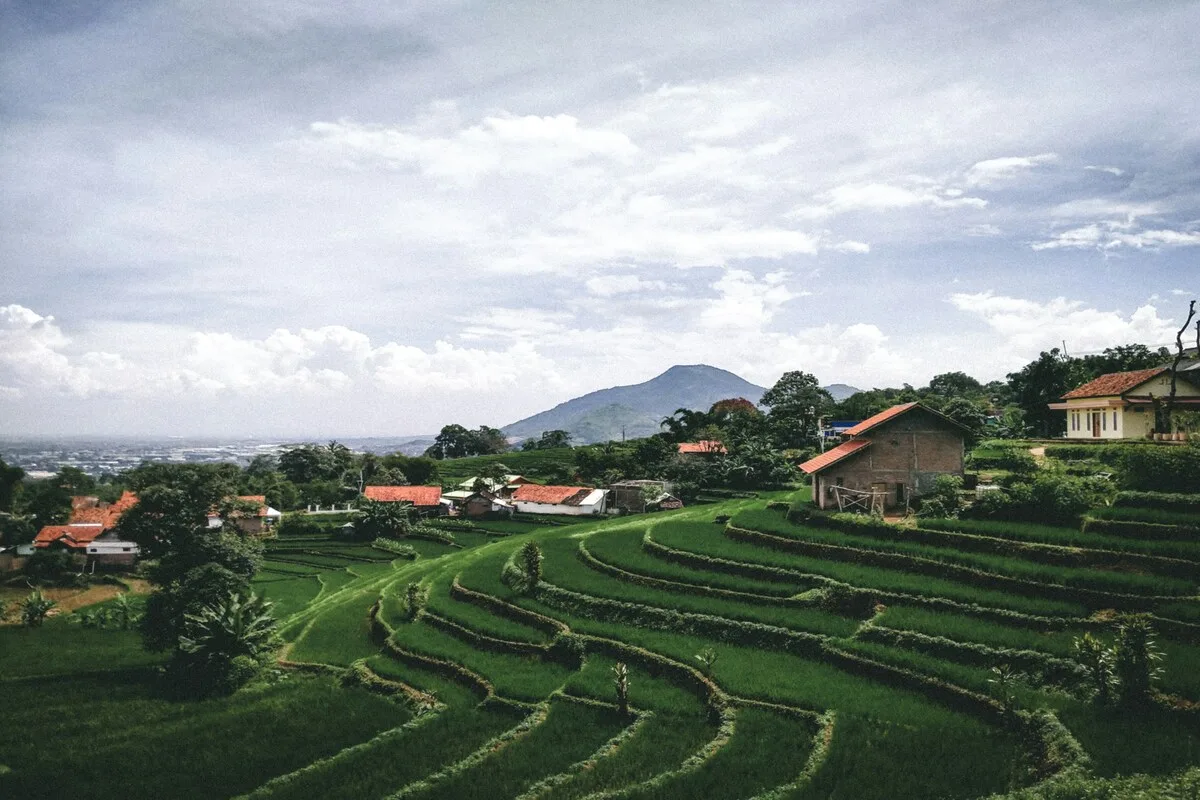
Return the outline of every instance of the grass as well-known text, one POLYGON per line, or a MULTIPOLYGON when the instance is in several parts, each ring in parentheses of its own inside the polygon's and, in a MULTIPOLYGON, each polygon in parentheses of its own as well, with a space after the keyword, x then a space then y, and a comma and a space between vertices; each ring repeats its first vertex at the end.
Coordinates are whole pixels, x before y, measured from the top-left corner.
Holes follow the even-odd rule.
POLYGON ((490 680, 500 695, 507 698, 533 702, 541 700, 566 683, 571 671, 555 663, 549 663, 532 656, 523 656, 479 650, 460 640, 428 625, 418 622, 398 625, 394 638, 402 648, 421 654, 458 663, 490 680))
POLYGON ((304 609, 318 595, 322 588, 321 582, 315 577, 298 577, 285 580, 258 580, 254 582, 254 591, 274 604, 273 613, 277 619, 282 619, 304 609))
POLYGON ((526 736, 512 743, 502 750, 493 752, 480 763, 425 791, 411 795, 416 798, 459 800, 466 798, 513 797, 540 778, 555 774, 586 758, 632 721, 612 710, 561 700, 555 700, 545 721, 536 727, 526 736))
POLYGON ((578 542, 567 538, 559 538, 546 542, 543 548, 546 579, 562 588, 594 596, 676 610, 755 622, 802 631, 835 635, 846 635, 857 625, 853 620, 813 608, 792 608, 692 595, 663 589, 645 587, 625 582, 591 569, 577 558, 578 542))
POLYGON ((250 790, 277 774, 294 770, 398 724, 407 717, 395 704, 361 689, 346 689, 328 677, 293 675, 276 684, 244 691, 233 697, 185 704, 158 698, 150 680, 135 673, 114 673, 104 676, 85 677, 77 675, 49 680, 5 682, 5 712, 0 717, 0 739, 6 742, 2 759, 13 771, 0 774, 0 796, 28 800, 71 797, 139 799, 225 797, 250 790))
POLYGON ((1089 516, 1100 519, 1142 522, 1156 524, 1186 526, 1200 531, 1200 515, 1182 511, 1141 507, 1113 506, 1094 509, 1089 512, 1089 516))
MULTIPOLYGON (((1014 557, 962 551, 954 548, 929 545, 917 542, 850 534, 828 528, 813 528, 793 524, 774 512, 754 510, 741 513, 734 517, 732 524, 743 528, 781 535, 793 539, 874 552, 896 554, 967 567, 998 575, 1043 583, 1053 586, 1063 585, 1109 592, 1154 595, 1189 595, 1196 591, 1196 582, 1175 578, 1037 563, 1014 557)), ((896 537, 903 536, 903 531, 897 528, 896 537)))
POLYGON ((929 529, 979 534, 999 538, 1063 546, 1115 551, 1125 551, 1155 556, 1196 560, 1200 561, 1200 542, 1129 538, 1105 533, 1083 532, 1076 528, 1007 521, 952 519, 926 519, 920 521, 921 527, 929 529))
POLYGON ((644 531, 639 529, 605 532, 588 537, 586 544, 588 551, 600 561, 637 574, 695 585, 780 598, 790 597, 812 587, 800 581, 775 582, 745 577, 721 574, 662 561, 645 553, 641 548, 644 531))
POLYGON ((943 578, 913 574, 894 569, 864 566, 847 562, 836 562, 750 546, 726 538, 716 526, 697 523, 664 523, 656 528, 652 535, 655 541, 675 549, 752 564, 793 570, 800 573, 825 576, 860 588, 945 598, 958 602, 1012 610, 1038 615, 1055 616, 1083 616, 1087 611, 1079 604, 1014 595, 943 578))
POLYGON ((962 642, 974 642, 997 648, 1034 650, 1065 657, 1072 655, 1073 639, 1085 632, 1083 627, 1061 631, 1039 631, 1024 627, 1009 626, 972 617, 904 605, 893 605, 875 620, 877 624, 891 628, 944 637, 962 642))
POLYGON ((9 680, 34 676, 54 676, 105 671, 121 671, 136 668, 156 667, 164 662, 166 657, 142 650, 138 632, 108 629, 82 628, 62 616, 46 621, 42 627, 34 629, 15 626, 0 626, 0 686, 7 686, 9 680))

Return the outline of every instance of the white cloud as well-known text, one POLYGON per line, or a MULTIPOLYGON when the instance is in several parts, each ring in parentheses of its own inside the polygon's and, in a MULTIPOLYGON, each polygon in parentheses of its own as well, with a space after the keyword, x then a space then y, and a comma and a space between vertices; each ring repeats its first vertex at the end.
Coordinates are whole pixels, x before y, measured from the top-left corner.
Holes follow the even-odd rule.
POLYGON ((1154 250, 1166 248, 1200 246, 1200 232, 1163 229, 1123 230, 1130 227, 1128 223, 1110 222, 1092 224, 1060 232, 1048 239, 1032 243, 1031 247, 1035 250, 1076 249, 1093 249, 1109 251, 1125 248, 1154 250))
POLYGON ((988 201, 978 197, 962 196, 961 192, 936 185, 923 185, 919 183, 909 187, 880 183, 836 186, 820 197, 820 205, 797 208, 792 214, 800 218, 819 218, 854 211, 885 211, 918 208, 952 209, 957 208, 985 208, 988 201))
POLYGON ((968 169, 965 175, 968 185, 986 187, 1005 182, 1014 178, 1020 173, 1038 166, 1053 163, 1059 159, 1056 153, 1044 153, 1039 155, 1019 157, 1002 157, 977 162, 968 169))
POLYGON ((1027 359, 1066 340, 1069 351, 1082 352, 1098 351, 1107 347, 1130 343, 1159 344, 1172 338, 1171 319, 1161 319, 1155 306, 1143 305, 1126 317, 1117 311, 1106 311, 1088 307, 1085 303, 1058 297, 1044 303, 987 292, 952 294, 948 301, 956 308, 980 319, 1000 338, 990 349, 999 358, 1004 352, 1017 353, 1027 359))
POLYGON ((634 275, 606 275, 589 278, 585 283, 588 292, 598 297, 610 297, 621 294, 636 293, 665 290, 667 286, 666 282, 655 280, 646 280, 634 275))
POLYGON ((1120 168, 1114 166, 1092 165, 1087 165, 1084 170, 1104 172, 1118 177, 1124 175, 1125 171, 1120 168))
POLYGON ((700 316, 702 324, 715 329, 761 329, 770 323, 783 305, 798 296, 787 287, 786 282, 788 275, 784 272, 768 273, 760 280, 750 272, 743 270, 727 270, 724 275, 711 286, 720 295, 717 299, 710 301, 700 316))
POLYGON ((492 116, 449 136, 425 135, 415 126, 390 127, 378 124, 362 124, 346 119, 335 122, 314 122, 309 127, 309 134, 293 143, 304 152, 327 155, 349 166, 417 167, 430 176, 470 182, 487 173, 509 172, 514 173, 551 174, 565 166, 594 159, 629 159, 639 150, 625 134, 618 131, 584 127, 577 118, 567 114, 552 116, 492 116))

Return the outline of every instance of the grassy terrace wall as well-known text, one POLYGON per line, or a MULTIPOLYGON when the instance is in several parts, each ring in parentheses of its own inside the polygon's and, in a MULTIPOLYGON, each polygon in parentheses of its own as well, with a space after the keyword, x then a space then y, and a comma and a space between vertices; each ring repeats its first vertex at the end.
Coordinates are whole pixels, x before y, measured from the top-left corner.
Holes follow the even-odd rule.
MULTIPOLYGON (((291 661, 313 671, 244 690, 229 701, 184 708, 153 697, 154 656, 142 652, 133 633, 84 629, 57 618, 40 630, 0 629, 0 683, 7 699, 0 732, 14 746, 0 755, 0 796, 336 798, 779 798, 968 798, 1120 774, 1177 772, 1200 761, 1200 644, 1196 591, 1200 546, 1186 537, 952 521, 906 531, 849 520, 798 525, 786 520, 787 495, 769 493, 668 513, 554 525, 516 523, 498 531, 454 530, 458 546, 411 540, 402 554, 316 536, 274 541, 255 587, 275 602, 291 661), (1085 697, 1086 672, 1074 657, 1073 639, 1087 632, 1111 642, 1113 613, 1122 608, 1152 610, 1164 668, 1155 702, 1135 712, 1100 708, 1085 697), (527 592, 513 591, 500 576, 528 540, 542 548, 542 580, 527 592), (623 709, 614 684, 616 664, 624 664, 630 693, 623 709), (120 774, 100 768, 96 755, 126 753, 120 774), (412 609, 405 598, 417 583, 427 599, 412 609), (1017 675, 1001 693, 994 668, 1017 675)), ((1183 526, 1187 521, 1140 512, 1179 512, 1130 495, 1097 523, 1183 526)))

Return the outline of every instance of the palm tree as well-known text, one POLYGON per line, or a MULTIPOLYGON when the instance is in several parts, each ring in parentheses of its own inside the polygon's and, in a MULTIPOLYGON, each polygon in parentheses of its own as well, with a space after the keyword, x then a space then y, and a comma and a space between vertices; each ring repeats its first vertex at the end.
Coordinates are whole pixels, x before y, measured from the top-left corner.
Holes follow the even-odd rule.
POLYGON ((406 503, 362 499, 359 504, 360 513, 354 523, 356 533, 363 538, 373 539, 378 537, 395 538, 404 538, 413 526, 410 515, 411 506, 406 503))

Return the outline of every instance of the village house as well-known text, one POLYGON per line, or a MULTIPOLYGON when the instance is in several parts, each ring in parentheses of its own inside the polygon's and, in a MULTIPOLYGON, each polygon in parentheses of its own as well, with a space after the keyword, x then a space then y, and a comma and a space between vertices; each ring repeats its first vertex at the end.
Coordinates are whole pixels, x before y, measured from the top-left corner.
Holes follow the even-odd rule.
MULTIPOLYGON (((1148 438, 1157 433, 1174 433, 1159 429, 1156 408, 1170 395, 1171 369, 1164 367, 1102 375, 1065 394, 1059 402, 1049 404, 1049 409, 1065 411, 1067 418, 1066 439, 1131 439, 1148 438)), ((1178 372, 1174 405, 1179 410, 1200 408, 1200 362, 1184 364, 1178 372)))
POLYGON ((860 508, 879 511, 907 507, 908 501, 930 491, 939 475, 963 476, 966 429, 955 421, 917 402, 892 407, 857 424, 846 432, 846 441, 800 465, 802 471, 812 476, 813 500, 820 508, 860 508))
POLYGON ((111 504, 102 502, 97 497, 77 496, 72 498, 72 513, 66 525, 43 526, 35 538, 34 547, 38 549, 64 549, 80 557, 84 565, 88 562, 101 565, 129 566, 134 563, 139 553, 138 545, 133 542, 121 540, 112 529, 126 511, 136 505, 138 499, 135 493, 125 491, 117 501, 111 504))
POLYGON ((545 486, 534 484, 527 484, 518 487, 511 500, 517 511, 523 513, 579 516, 604 514, 606 508, 607 491, 590 487, 564 486, 545 486))
MULTIPOLYGON (((234 499, 240 504, 253 507, 253 511, 234 511, 233 520, 240 530, 249 535, 264 535, 283 517, 281 512, 267 505, 265 495, 256 496, 239 496, 234 499)), ((208 515, 208 528, 220 528, 223 521, 218 510, 214 509, 208 515)))
POLYGON ((439 516, 447 513, 451 504, 449 500, 443 502, 441 486, 366 486, 363 490, 363 496, 370 500, 382 502, 397 502, 410 504, 420 516, 439 516))

